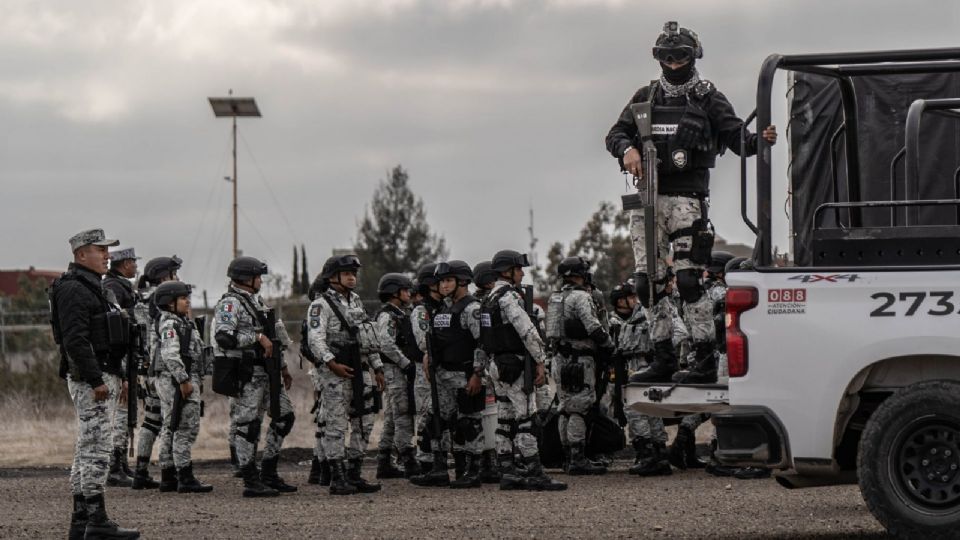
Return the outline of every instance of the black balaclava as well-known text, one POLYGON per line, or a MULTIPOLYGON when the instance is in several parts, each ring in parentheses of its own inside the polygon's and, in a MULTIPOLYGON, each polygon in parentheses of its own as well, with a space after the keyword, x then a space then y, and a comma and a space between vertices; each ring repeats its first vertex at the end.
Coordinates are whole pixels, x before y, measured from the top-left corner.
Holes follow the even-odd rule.
POLYGON ((687 82, 691 77, 694 71, 695 65, 695 59, 692 59, 685 65, 675 70, 665 64, 661 63, 662 71, 664 77, 666 81, 674 85, 681 85, 687 82))

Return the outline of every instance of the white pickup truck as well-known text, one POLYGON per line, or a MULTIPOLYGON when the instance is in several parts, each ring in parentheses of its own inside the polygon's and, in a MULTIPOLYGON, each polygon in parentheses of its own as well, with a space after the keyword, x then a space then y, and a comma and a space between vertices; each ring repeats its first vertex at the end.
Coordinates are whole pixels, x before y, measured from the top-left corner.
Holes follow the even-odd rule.
MULTIPOLYGON (((761 138, 757 169, 757 225, 748 220, 744 194, 743 217, 759 236, 752 262, 727 275, 726 332, 729 379, 713 385, 629 384, 623 393, 626 405, 648 414, 671 418, 697 412, 711 412, 717 438, 716 458, 725 465, 764 467, 777 470, 776 481, 790 489, 857 482, 870 511, 893 535, 912 538, 957 538, 960 534, 960 214, 956 225, 922 226, 920 207, 947 206, 952 213, 960 198, 935 199, 902 196, 919 184, 919 118, 925 113, 960 110, 960 100, 915 100, 906 118, 905 149, 894 157, 894 163, 906 155, 906 188, 897 198, 878 200, 819 201, 813 216, 810 261, 802 267, 775 267, 771 250, 770 153, 761 138), (861 212, 887 212, 890 223, 864 226, 861 212), (825 213, 838 216, 831 228, 822 224, 825 213), (899 217, 913 210, 913 221, 899 217)), ((840 85, 852 71, 890 76, 902 73, 960 71, 960 49, 769 57, 764 64, 758 91, 757 125, 769 125, 771 80, 778 69, 829 75, 833 71, 840 85)), ((846 161, 846 178, 859 176, 855 159, 846 161)), ((856 119, 845 94, 843 106, 846 120, 856 119)), ((960 168, 952 179, 960 189, 960 168)))

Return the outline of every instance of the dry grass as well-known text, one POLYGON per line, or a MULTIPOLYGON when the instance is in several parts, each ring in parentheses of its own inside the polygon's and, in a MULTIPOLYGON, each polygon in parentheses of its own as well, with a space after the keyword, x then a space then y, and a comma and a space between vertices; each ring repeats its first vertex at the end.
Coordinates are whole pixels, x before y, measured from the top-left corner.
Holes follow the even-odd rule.
MULTIPOLYGON (((0 452, 0 467, 51 466, 68 466, 72 462, 76 437, 76 423, 74 408, 67 398, 64 382, 61 396, 33 397, 27 394, 11 394, 0 400, 0 452)), ((205 411, 198 440, 194 448, 194 458, 198 460, 225 459, 229 457, 227 438, 229 423, 227 398, 213 393, 207 384, 204 393, 205 411)), ((293 430, 285 440, 284 448, 312 448, 315 441, 315 425, 310 411, 314 401, 312 384, 306 373, 291 365, 295 382, 289 394, 295 406, 296 421, 293 430)), ((375 447, 379 429, 375 429, 371 447, 375 447)), ((262 427, 265 434, 269 418, 262 427)), ((155 445, 153 459, 157 457, 157 445, 155 445)))

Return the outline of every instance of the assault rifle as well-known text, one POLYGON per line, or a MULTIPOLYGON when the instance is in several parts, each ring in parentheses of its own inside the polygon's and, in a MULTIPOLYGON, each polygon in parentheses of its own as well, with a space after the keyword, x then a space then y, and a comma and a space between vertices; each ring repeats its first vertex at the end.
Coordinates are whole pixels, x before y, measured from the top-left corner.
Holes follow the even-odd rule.
POLYGON ((637 193, 622 196, 623 210, 639 209, 643 210, 646 255, 646 271, 648 278, 648 298, 652 306, 656 298, 657 264, 657 235, 656 206, 658 186, 658 158, 657 151, 652 138, 652 109, 650 101, 629 105, 638 130, 638 135, 642 145, 642 159, 643 171, 642 178, 634 178, 634 183, 637 188, 637 193))
POLYGON ((438 368, 437 364, 439 363, 433 353, 433 342, 432 338, 433 330, 433 314, 429 307, 425 307, 425 311, 428 316, 428 325, 425 337, 429 362, 429 376, 432 418, 431 435, 435 440, 440 440, 443 432, 439 400, 437 374, 438 368))
MULTIPOLYGON (((525 348, 523 371, 523 383, 522 388, 524 393, 528 395, 535 391, 536 364, 530 351, 525 348)), ((533 285, 528 285, 523 287, 523 292, 524 308, 531 322, 539 333, 540 332, 536 315, 533 306, 533 285)))
POLYGON ((128 453, 129 457, 135 457, 134 433, 138 418, 139 378, 140 365, 148 355, 146 349, 147 329, 146 325, 131 322, 130 329, 130 339, 128 343, 126 373, 128 385, 127 404, 127 428, 130 442, 128 453))
POLYGON ((264 322, 263 334, 273 343, 272 352, 272 357, 264 359, 264 368, 268 376, 269 384, 269 409, 271 418, 275 421, 281 417, 280 397, 282 380, 281 375, 281 369, 283 349, 283 345, 279 338, 277 330, 277 319, 275 310, 271 308, 266 311, 264 322))

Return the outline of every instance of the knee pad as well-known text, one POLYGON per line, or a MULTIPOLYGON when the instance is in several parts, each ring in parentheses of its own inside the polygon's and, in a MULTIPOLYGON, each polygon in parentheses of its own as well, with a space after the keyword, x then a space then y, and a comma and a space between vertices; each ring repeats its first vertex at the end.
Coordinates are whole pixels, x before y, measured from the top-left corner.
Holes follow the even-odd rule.
POLYGON ((585 388, 585 372, 583 364, 577 360, 562 367, 560 371, 560 378, 561 388, 566 391, 572 393, 577 393, 581 391, 585 388))
POLYGON ((700 299, 703 294, 703 287, 701 281, 702 270, 695 268, 690 268, 677 271, 677 285, 680 296, 686 303, 693 303, 700 299))
POLYGON ((238 424, 237 429, 237 434, 250 443, 255 445, 259 440, 261 428, 261 423, 257 419, 250 422, 242 424, 238 424))
POLYGON ((145 417, 141 425, 141 428, 151 432, 155 435, 158 435, 161 429, 161 425, 154 420, 154 419, 149 417, 145 417))
POLYGON ((498 426, 495 433, 504 437, 511 441, 514 438, 518 430, 516 422, 513 420, 498 419, 498 426))
POLYGON ((284 415, 272 422, 272 427, 279 436, 286 437, 291 431, 295 420, 295 416, 293 412, 284 415))
POLYGON ((462 445, 474 440, 482 433, 482 424, 479 419, 474 418, 460 417, 457 421, 456 428, 454 432, 454 441, 458 444, 462 445))

